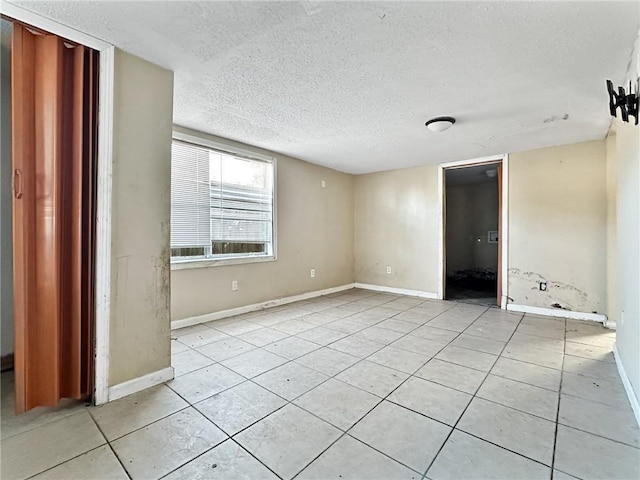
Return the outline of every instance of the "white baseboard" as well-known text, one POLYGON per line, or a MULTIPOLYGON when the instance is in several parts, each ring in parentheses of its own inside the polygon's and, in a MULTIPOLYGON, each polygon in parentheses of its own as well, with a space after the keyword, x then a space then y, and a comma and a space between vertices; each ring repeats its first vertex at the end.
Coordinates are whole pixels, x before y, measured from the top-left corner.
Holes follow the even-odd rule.
POLYGON ((511 304, 507 304, 507 310, 510 311, 540 315, 573 319, 578 320, 594 321, 595 322, 603 323, 607 322, 607 316, 602 314, 597 314, 558 309, 511 304))
POLYGON ((171 329, 182 328, 211 321, 261 310, 267 308, 291 303, 317 297, 334 293, 354 288, 354 283, 306 293, 263 302, 225 310, 177 320, 171 321, 171 329))
POLYGON ((165 368, 127 381, 113 386, 109 387, 109 400, 110 402, 143 390, 160 384, 174 378, 174 371, 173 367, 167 367, 165 368))
POLYGON ((359 283, 355 283, 355 287, 363 289, 396 294, 406 295, 430 299, 438 299, 438 295, 437 293, 421 291, 392 287, 376 285, 359 283))
POLYGON ((623 384, 628 398, 635 416, 636 421, 640 427, 640 404, 622 363, 620 358, 618 349, 616 344, 613 350, 616 365, 623 384))

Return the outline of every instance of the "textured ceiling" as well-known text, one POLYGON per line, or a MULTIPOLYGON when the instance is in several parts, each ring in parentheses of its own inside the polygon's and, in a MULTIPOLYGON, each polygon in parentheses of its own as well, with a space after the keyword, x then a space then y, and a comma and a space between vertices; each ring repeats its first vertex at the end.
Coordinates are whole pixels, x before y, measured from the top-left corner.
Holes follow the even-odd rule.
POLYGON ((609 124, 605 79, 623 82, 639 26, 640 2, 471 2, 305 2, 15 2, 175 71, 174 123, 265 148, 353 174, 478 157, 605 137, 609 124), (459 121, 445 133, 432 133, 423 126, 428 118, 449 114, 459 121))

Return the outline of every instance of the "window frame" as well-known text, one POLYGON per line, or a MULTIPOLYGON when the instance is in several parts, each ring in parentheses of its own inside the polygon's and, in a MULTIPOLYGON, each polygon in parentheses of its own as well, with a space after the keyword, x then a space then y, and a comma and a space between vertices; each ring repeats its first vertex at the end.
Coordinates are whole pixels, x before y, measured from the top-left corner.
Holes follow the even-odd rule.
POLYGON ((270 156, 237 145, 233 142, 214 140, 206 134, 198 132, 189 133, 182 129, 173 129, 172 141, 179 141, 192 144, 224 153, 252 160, 271 163, 273 170, 272 221, 271 254, 253 254, 249 253, 235 254, 227 254, 202 258, 178 257, 170 257, 171 270, 178 270, 253 263, 271 262, 277 260, 277 158, 270 156))

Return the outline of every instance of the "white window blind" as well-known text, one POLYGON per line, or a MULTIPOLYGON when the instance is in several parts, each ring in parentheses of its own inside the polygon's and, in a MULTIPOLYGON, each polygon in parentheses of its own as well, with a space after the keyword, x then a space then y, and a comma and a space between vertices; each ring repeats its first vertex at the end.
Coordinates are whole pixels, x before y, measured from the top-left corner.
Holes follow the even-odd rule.
POLYGON ((172 145, 171 178, 171 248, 190 247, 210 247, 210 164, 209 151, 204 148, 182 142, 174 141, 172 145))
POLYGON ((247 256, 270 255, 273 250, 273 163, 243 157, 197 145, 174 140, 172 152, 172 178, 171 249, 203 248, 187 254, 200 257, 241 256, 245 251, 247 256), (247 247, 247 244, 255 244, 255 248, 247 247))

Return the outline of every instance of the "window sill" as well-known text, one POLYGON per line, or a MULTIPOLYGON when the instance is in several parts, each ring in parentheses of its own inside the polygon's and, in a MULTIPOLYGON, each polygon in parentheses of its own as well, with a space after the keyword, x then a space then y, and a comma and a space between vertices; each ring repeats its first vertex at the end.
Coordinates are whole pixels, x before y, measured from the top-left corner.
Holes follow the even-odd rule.
POLYGON ((249 257, 245 256, 241 257, 219 258, 215 259, 210 258, 204 259, 173 261, 171 263, 171 271, 200 268, 205 268, 240 264, 259 263, 275 261, 277 256, 271 255, 269 256, 263 256, 249 257))

